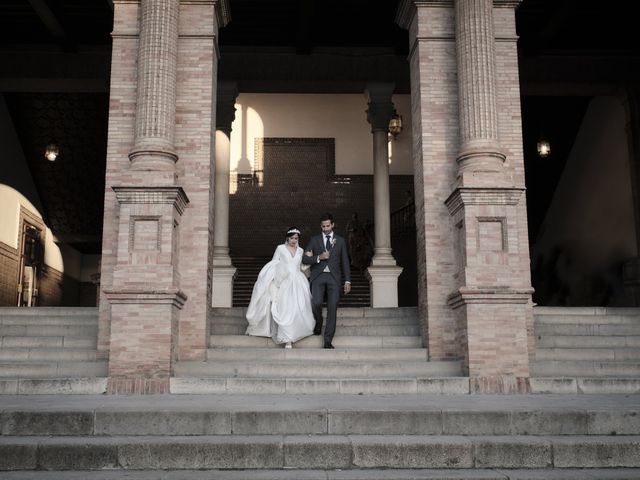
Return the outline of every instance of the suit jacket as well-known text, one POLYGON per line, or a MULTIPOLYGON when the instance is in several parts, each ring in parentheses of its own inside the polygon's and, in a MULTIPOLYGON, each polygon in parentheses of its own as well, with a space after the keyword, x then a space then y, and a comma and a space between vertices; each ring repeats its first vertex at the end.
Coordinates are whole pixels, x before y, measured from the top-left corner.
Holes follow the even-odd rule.
POLYGON ((333 237, 335 241, 330 251, 331 255, 328 260, 322 260, 318 263, 316 257, 325 251, 325 236, 321 234, 313 237, 305 249, 305 253, 310 251, 313 255, 311 257, 304 255, 302 261, 304 264, 311 265, 311 281, 317 278, 324 270, 327 264, 332 275, 338 284, 351 281, 350 274, 350 262, 348 256, 346 243, 344 239, 334 233, 333 237))

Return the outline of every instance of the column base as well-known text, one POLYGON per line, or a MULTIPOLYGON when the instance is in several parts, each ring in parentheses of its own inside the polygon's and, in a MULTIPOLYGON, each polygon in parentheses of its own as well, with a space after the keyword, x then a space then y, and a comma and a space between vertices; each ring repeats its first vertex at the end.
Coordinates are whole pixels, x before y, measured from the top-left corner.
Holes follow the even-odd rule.
POLYGON ((371 265, 367 270, 367 276, 370 282, 371 294, 371 306, 374 308, 398 307, 398 278, 404 268, 396 266, 394 261, 392 266, 371 265))
POLYGON ((529 346, 527 328, 531 306, 530 300, 532 289, 487 288, 475 288, 463 287, 449 297, 448 303, 455 313, 459 330, 460 356, 464 358, 465 367, 472 382, 472 393, 526 393, 529 375, 529 346))
POLYGON ((237 273, 237 269, 231 265, 230 260, 228 266, 217 266, 214 258, 214 265, 212 269, 212 307, 218 307, 229 308, 233 306, 233 282, 237 273))
POLYGON ((471 394, 527 394, 531 392, 530 380, 529 377, 520 377, 505 375, 498 376, 470 377, 469 381, 471 394))
POLYGON ((150 394, 169 392, 169 380, 172 373, 177 343, 179 310, 183 307, 186 297, 180 290, 174 288, 148 291, 138 290, 114 290, 105 292, 111 306, 111 332, 109 350, 108 384, 107 389, 108 393, 150 394))
POLYGON ((109 377, 107 383, 107 394, 166 394, 170 393, 170 376, 166 376, 159 378, 148 378, 144 377, 128 378, 109 377))

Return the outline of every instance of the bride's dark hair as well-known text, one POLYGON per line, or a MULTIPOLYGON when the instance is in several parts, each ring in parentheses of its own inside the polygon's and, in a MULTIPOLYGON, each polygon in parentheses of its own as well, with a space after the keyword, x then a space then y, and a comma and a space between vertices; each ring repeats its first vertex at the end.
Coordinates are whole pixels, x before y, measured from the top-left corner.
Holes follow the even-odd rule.
POLYGON ((296 227, 291 227, 287 230, 286 234, 286 238, 289 238, 297 234, 300 236, 301 234, 300 230, 296 227))

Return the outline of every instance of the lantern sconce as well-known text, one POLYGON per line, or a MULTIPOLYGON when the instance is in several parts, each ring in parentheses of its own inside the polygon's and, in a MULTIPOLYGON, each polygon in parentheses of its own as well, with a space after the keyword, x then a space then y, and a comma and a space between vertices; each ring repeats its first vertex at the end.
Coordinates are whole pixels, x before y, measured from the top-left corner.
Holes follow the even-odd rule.
POLYGON ((56 141, 50 141, 46 146, 44 155, 46 159, 52 162, 56 160, 60 152, 59 151, 59 147, 56 141))
POLYGON ((544 137, 540 137, 537 143, 537 150, 538 154, 541 158, 545 158, 549 156, 551 151, 551 149, 549 141, 544 137))
POLYGON ((390 120, 389 125, 389 131, 393 137, 394 141, 398 136, 402 131, 403 127, 402 120, 402 116, 395 111, 390 120))

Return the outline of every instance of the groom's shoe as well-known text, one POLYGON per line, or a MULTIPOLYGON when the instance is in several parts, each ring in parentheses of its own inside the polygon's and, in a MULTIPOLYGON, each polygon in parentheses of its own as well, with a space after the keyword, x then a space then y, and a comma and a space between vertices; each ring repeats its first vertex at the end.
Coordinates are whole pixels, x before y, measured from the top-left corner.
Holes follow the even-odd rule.
POLYGON ((321 327, 319 328, 314 328, 313 333, 315 335, 321 335, 321 329, 322 331, 321 327))
POLYGON ((325 342, 323 348, 326 349, 334 349, 335 347, 333 346, 331 342, 325 342))

